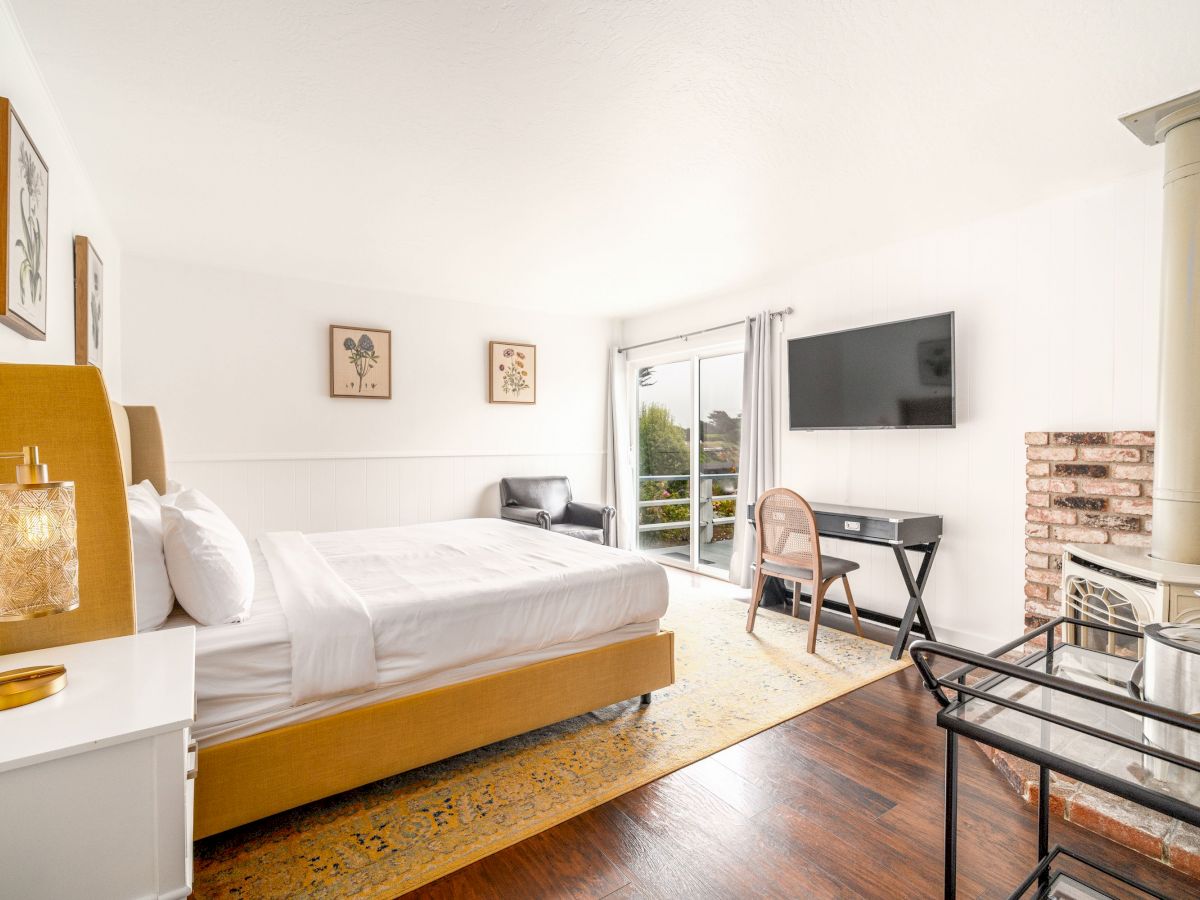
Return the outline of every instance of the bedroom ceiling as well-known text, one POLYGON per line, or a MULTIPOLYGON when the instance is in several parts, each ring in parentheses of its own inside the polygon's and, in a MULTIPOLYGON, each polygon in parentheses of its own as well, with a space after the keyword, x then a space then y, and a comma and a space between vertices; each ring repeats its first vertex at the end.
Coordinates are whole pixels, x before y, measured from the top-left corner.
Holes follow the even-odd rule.
POLYGON ((815 260, 963 221, 1159 164, 1117 121, 1118 115, 1200 86, 1200 2, 829 0, 627 2, 443 0, 398 3, 385 0, 10 0, 126 252, 443 298, 579 313, 624 315, 734 289, 815 260))

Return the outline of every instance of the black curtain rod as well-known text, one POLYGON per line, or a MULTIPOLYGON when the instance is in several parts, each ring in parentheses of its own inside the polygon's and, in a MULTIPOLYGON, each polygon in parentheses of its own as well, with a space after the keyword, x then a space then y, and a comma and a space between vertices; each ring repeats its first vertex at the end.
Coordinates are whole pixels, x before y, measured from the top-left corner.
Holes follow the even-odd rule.
MULTIPOLYGON (((618 353, 624 353, 628 351, 667 342, 679 340, 686 341, 691 337, 708 333, 744 324, 745 319, 739 320, 686 333, 624 347, 618 348, 618 353)), ((783 309, 768 312, 771 319, 780 318, 793 313, 794 309, 790 306, 783 309)))

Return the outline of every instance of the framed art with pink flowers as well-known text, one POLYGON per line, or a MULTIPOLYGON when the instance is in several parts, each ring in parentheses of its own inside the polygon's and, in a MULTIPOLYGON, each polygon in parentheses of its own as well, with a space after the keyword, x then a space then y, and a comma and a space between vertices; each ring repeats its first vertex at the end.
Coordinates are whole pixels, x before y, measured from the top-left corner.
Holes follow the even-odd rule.
POLYGON ((489 403, 502 403, 532 404, 536 402, 536 345, 515 342, 491 341, 488 349, 489 371, 489 403))
POLYGON ((353 326, 330 325, 330 397, 338 398, 391 399, 391 331, 353 326))

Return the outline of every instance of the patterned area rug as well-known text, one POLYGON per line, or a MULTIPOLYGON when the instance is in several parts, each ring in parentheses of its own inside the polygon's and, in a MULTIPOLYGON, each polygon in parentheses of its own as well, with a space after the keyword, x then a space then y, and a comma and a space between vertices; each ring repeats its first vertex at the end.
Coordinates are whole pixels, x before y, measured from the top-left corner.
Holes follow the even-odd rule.
POLYGON ((904 668, 909 662, 889 660, 889 647, 828 628, 819 631, 816 655, 805 654, 806 623, 769 610, 760 610, 754 635, 744 633, 746 606, 731 598, 731 589, 718 582, 702 588, 672 576, 672 600, 664 626, 676 632, 677 682, 644 708, 632 700, 318 802, 197 842, 195 850, 195 898, 359 898, 377 900, 395 897, 834 698, 904 668))

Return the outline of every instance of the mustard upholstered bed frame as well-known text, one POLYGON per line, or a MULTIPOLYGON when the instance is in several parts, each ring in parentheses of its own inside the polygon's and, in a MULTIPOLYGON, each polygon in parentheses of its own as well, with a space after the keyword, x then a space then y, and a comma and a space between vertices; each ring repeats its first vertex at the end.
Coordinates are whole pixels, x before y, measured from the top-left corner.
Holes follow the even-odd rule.
MULTIPOLYGON (((198 839, 317 799, 662 688, 674 682, 673 633, 664 632, 554 659, 239 739, 199 750, 194 832, 198 839)), ((149 479, 161 493, 166 487, 166 463, 160 424, 155 408, 110 406, 99 371, 87 366, 0 365, 0 449, 38 443, 54 477, 77 482, 81 600, 77 611, 32 622, 0 625, 0 652, 12 652, 134 633, 135 627, 131 551, 124 485, 149 479)))

